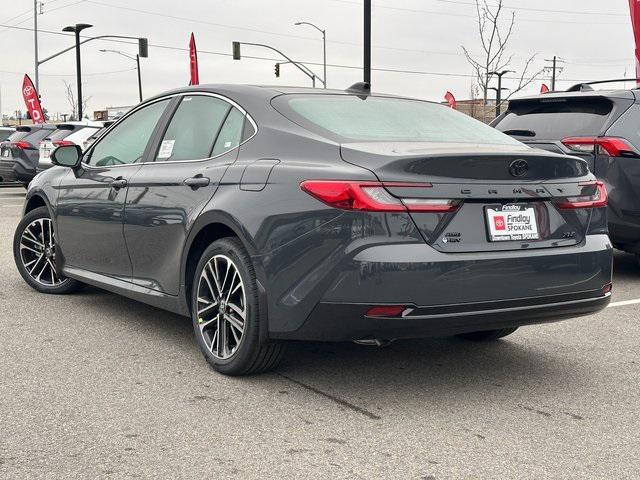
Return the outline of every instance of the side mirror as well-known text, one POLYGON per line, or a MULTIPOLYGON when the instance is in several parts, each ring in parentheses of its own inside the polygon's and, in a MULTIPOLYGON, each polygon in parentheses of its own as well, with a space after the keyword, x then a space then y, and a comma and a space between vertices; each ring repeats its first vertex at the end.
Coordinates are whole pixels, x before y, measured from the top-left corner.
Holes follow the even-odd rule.
POLYGON ((72 168, 77 168, 80 164, 82 157, 82 150, 80 146, 76 145, 64 145, 56 148, 51 155, 51 160, 54 165, 57 165, 72 168))

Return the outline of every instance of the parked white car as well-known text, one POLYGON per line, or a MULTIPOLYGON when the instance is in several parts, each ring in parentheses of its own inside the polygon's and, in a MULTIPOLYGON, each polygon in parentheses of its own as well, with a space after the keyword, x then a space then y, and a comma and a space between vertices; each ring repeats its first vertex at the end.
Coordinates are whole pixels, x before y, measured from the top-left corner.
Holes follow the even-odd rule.
POLYGON ((83 148, 86 140, 100 130, 104 126, 102 122, 86 121, 80 122, 68 122, 63 124, 59 124, 50 136, 49 136, 39 143, 39 159, 37 172, 45 170, 52 166, 50 155, 53 150, 59 146, 76 144, 83 148))

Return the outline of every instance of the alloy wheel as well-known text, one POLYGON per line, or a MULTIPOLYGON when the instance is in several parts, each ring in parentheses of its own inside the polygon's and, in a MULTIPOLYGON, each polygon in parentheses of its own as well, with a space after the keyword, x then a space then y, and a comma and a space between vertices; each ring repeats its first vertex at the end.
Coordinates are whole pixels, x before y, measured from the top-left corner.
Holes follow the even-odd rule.
POLYGON ((52 221, 48 218, 38 218, 26 226, 21 234, 20 243, 20 259, 24 268, 31 278, 40 284, 46 286, 58 286, 67 279, 59 273, 56 266, 55 239, 55 234, 52 221))
POLYGON ((235 264, 228 256, 218 254, 211 258, 205 265, 199 278, 197 294, 197 320, 200 332, 207 348, 214 357, 224 360, 233 356, 241 344, 244 335, 246 319, 246 297, 245 290, 239 270, 235 264))

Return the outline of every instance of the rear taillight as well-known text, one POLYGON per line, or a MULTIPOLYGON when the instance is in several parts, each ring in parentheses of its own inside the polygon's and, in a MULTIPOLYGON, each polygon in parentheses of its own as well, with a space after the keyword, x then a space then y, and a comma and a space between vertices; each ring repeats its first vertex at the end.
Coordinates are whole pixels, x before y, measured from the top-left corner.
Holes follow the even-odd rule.
POLYGON ((432 184, 418 183, 398 183, 364 182, 321 180, 308 180, 301 183, 301 189, 331 207, 347 210, 353 210, 383 212, 451 212, 457 210, 460 202, 456 200, 445 199, 401 198, 395 197, 384 187, 403 188, 430 188, 432 184))
POLYGON ((10 144, 13 147, 21 149, 26 149, 31 148, 31 144, 29 142, 23 141, 17 141, 19 142, 14 142, 10 144))
POLYGON ((52 144, 57 147, 63 146, 67 146, 74 145, 74 143, 70 141, 64 140, 56 140, 58 141, 53 141, 52 144))
POLYGON ((624 156, 637 157, 639 154, 635 147, 623 138, 615 137, 570 137, 562 140, 562 143, 571 150, 583 153, 594 153, 598 149, 612 157, 619 157, 624 156))
POLYGON ((564 198, 555 202, 555 204, 558 208, 565 209, 581 209, 606 207, 608 204, 608 195, 606 187, 603 182, 597 181, 579 184, 582 187, 588 187, 595 186, 595 193, 588 195, 584 195, 564 198))

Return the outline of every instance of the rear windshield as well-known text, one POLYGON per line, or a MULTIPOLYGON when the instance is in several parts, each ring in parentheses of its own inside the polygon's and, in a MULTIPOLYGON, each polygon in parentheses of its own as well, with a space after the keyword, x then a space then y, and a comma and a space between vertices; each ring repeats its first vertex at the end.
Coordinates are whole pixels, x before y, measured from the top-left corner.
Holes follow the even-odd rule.
POLYGON ((519 142, 468 116, 439 104, 422 101, 370 96, 311 94, 307 95, 285 95, 274 99, 274 107, 291 120, 310 130, 341 142, 374 141, 440 142, 503 144, 519 144, 519 142))
POLYGON ((17 130, 11 134, 7 139, 8 142, 16 142, 21 140, 26 136, 32 132, 28 131, 25 131, 17 130))
POLYGON ((3 141, 7 139, 10 135, 14 133, 12 130, 8 130, 0 129, 0 141, 3 141))
POLYGON ((68 129, 56 129, 49 135, 46 138, 52 141, 61 140, 67 137, 72 133, 74 133, 74 130, 68 129))
POLYGON ((41 129, 36 129, 30 132, 24 137, 21 139, 28 142, 35 146, 46 137, 55 131, 51 129, 39 128, 41 129))
POLYGON ((504 118, 495 125, 497 129, 523 139, 559 140, 572 136, 596 136, 601 134, 603 130, 608 117, 612 110, 613 104, 605 98, 592 98, 583 99, 563 99, 544 102, 539 100, 531 102, 512 102, 508 112, 504 118))

